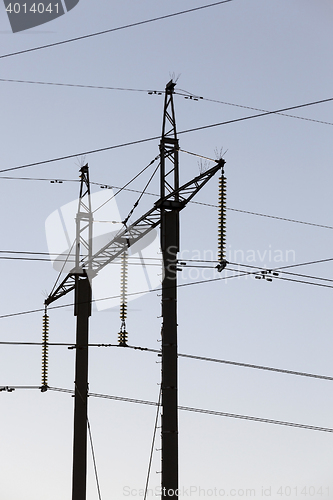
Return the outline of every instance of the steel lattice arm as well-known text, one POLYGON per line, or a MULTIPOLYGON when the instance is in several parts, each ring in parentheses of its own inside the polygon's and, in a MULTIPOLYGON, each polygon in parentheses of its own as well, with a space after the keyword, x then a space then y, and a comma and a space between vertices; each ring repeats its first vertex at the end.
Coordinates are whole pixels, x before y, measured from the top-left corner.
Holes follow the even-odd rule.
POLYGON ((132 224, 120 231, 116 237, 101 249, 90 259, 83 259, 80 266, 81 273, 75 272, 75 268, 72 269, 52 294, 45 300, 45 304, 48 305, 69 292, 75 288, 75 279, 78 274, 84 274, 86 269, 93 269, 88 274, 89 278, 96 276, 101 269, 121 255, 125 247, 132 246, 154 228, 160 224, 160 209, 175 209, 182 210, 187 204, 215 174, 219 170, 223 167, 225 161, 221 158, 216 165, 156 202, 153 208, 132 224), (177 200, 175 202, 175 195, 178 195, 177 200))

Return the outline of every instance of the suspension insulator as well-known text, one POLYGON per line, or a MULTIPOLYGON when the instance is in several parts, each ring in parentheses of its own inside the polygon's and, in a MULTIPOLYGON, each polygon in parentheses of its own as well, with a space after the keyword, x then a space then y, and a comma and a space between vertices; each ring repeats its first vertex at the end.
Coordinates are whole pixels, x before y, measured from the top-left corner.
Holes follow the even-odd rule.
POLYGON ((118 334, 118 342, 119 346, 127 347, 128 334, 125 330, 121 330, 118 334))
POLYGON ((220 273, 225 267, 227 263, 226 258, 226 178, 223 172, 219 180, 219 191, 218 214, 218 264, 217 268, 220 273))
POLYGON ((42 341, 42 382, 41 391, 43 392, 47 391, 48 387, 48 349, 49 327, 49 317, 45 308, 45 313, 43 317, 42 341))
POLYGON ((127 249, 122 253, 121 260, 121 279, 120 288, 121 286, 120 295, 120 313, 121 327, 120 331, 118 335, 118 344, 121 346, 127 346, 127 337, 128 335, 126 329, 126 325, 125 321, 127 316, 127 287, 128 265, 128 254, 127 249))

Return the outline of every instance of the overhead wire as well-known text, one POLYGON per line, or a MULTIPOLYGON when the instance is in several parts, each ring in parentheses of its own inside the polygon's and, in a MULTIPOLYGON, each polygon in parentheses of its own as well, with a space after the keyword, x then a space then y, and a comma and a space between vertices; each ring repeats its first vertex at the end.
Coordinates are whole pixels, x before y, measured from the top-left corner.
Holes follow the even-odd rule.
MULTIPOLYGON (((286 271, 283 271, 284 267, 280 268, 278 267, 270 269, 252 265, 246 264, 229 262, 230 265, 238 265, 236 266, 251 268, 256 269, 262 271, 277 271, 280 275, 280 273, 289 275, 294 276, 307 278, 311 279, 324 281, 333 282, 333 279, 319 277, 310 275, 306 275, 298 273, 294 273, 286 271)), ((276 277, 275 275, 274 278, 276 277)))
MULTIPOLYGON (((253 272, 249 271, 244 271, 237 274, 215 278, 208 279, 195 281, 194 282, 177 284, 177 288, 181 288, 201 284, 225 280, 234 278, 238 278, 254 274, 253 272)), ((0 319, 35 313, 44 311, 44 308, 36 309, 25 311, 0 315, 0 319)), ((308 284, 316 286, 323 286, 327 288, 333 288, 333 286, 327 285, 322 285, 317 283, 313 283, 299 280, 293 280, 286 278, 279 278, 289 281, 293 281, 301 283, 308 284)), ((160 288, 150 290, 141 290, 143 291, 129 293, 128 296, 139 295, 145 293, 157 292, 161 290, 160 288)), ((92 302, 96 302, 120 298, 120 295, 116 295, 114 296, 106 297, 97 299, 93 299, 92 302)), ((48 307, 48 309, 58 309, 73 306, 75 303, 62 304, 64 305, 52 306, 48 307)), ((296 264, 289 266, 284 266, 284 268, 294 267, 304 265, 307 263, 302 264, 296 264)), ((320 261, 314 261, 310 263, 331 261, 332 259, 324 259, 320 261)))
MULTIPOLYGON (((128 181, 125 185, 118 189, 118 191, 114 194, 107 200, 101 204, 98 208, 94 209, 93 214, 97 212, 98 210, 104 206, 127 187, 129 185, 135 180, 152 165, 159 159, 159 155, 158 155, 146 166, 137 174, 128 181)), ((155 174, 156 170, 155 170, 153 175, 155 174)))
MULTIPOLYGON (((271 367, 263 365, 254 364, 209 357, 182 353, 178 353, 178 358, 185 358, 209 362, 253 369, 297 376, 322 380, 333 381, 333 377, 324 375, 315 374, 307 372, 271 367)), ((52 343, 48 343, 48 346, 66 347, 70 350, 79 348, 92 347, 102 348, 121 347, 117 344, 89 343, 86 346, 69 343, 54 342, 52 343)), ((0 345, 27 346, 42 346, 41 342, 2 341, 0 340, 0 345)), ((125 348, 144 352, 148 352, 160 355, 162 350, 139 346, 135 346, 127 344, 125 348)))
MULTIPOLYGON (((211 282, 223 280, 230 279, 251 274, 251 272, 241 272, 236 275, 220 277, 211 279, 201 280, 195 282, 179 284, 176 287, 179 288, 211 282)), ((35 309, 13 313, 6 314, 0 315, 0 319, 35 313, 44 311, 44 308, 38 308, 40 309, 35 309)), ((144 293, 155 293, 162 290, 160 287, 155 289, 149 289, 143 290, 136 292, 128 293, 128 296, 140 295, 144 293)), ((121 295, 116 295, 92 300, 92 303, 97 302, 114 299, 118 299, 121 295)), ((48 306, 48 310, 64 308, 69 307, 74 305, 74 303, 69 303, 55 306, 48 306)))
POLYGON ((118 87, 104 86, 96 85, 92 85, 76 84, 56 82, 34 81, 28 80, 10 79, 6 79, 0 78, 0 82, 15 83, 20 83, 40 85, 51 86, 56 86, 78 88, 98 89, 105 90, 110 90, 131 92, 135 92, 148 93, 152 92, 161 94, 165 92, 164 90, 154 91, 150 89, 141 89, 118 87))
POLYGON ((293 110, 294 109, 298 109, 311 106, 325 103, 333 101, 333 97, 329 98, 320 100, 306 103, 301 105, 292 106, 278 109, 271 111, 267 111, 245 117, 238 118, 212 124, 204 126, 196 127, 185 130, 178 132, 178 135, 192 132, 211 128, 215 127, 239 122, 244 121, 255 118, 276 114, 279 114, 285 111, 293 110))
POLYGON ((0 59, 6 58, 27 53, 36 51, 48 48, 62 45, 77 41, 86 39, 130 28, 174 17, 192 12, 197 11, 216 6, 222 4, 231 2, 233 0, 222 0, 217 2, 193 8, 149 19, 124 25, 118 27, 100 31, 85 35, 80 36, 65 40, 27 49, 22 50, 14 52, 7 54, 0 55, 0 59))
MULTIPOLYGON (((32 163, 21 165, 0 170, 0 173, 41 165, 72 158, 111 150, 115 149, 148 142, 160 139, 160 136, 150 137, 151 138, 142 139, 96 149, 73 154, 69 155, 61 156, 54 158, 32 163)), ((239 122, 261 117, 275 114, 294 109, 298 109, 310 106, 316 105, 333 101, 333 96, 332 98, 324 99, 306 103, 304 104, 288 107, 262 113, 247 116, 216 123, 197 127, 177 132, 179 135, 220 126, 239 122)))
MULTIPOLYGON (((136 92, 161 95, 165 93, 165 90, 138 89, 132 88, 116 87, 93 85, 75 84, 56 82, 48 82, 24 80, 12 79, 0 79, 0 82, 34 84, 48 86, 57 86, 73 88, 77 88, 121 91, 136 92)), ((268 110, 229 102, 206 98, 201 96, 197 96, 186 91, 186 94, 176 91, 173 94, 177 95, 196 100, 196 101, 201 100, 239 108, 263 112, 264 113, 270 113, 268 110)), ((329 122, 321 120, 298 116, 280 112, 276 112, 275 114, 295 119, 303 120, 332 126, 333 122, 329 122)))
MULTIPOLYGON (((326 225, 298 220, 294 219, 265 214, 244 210, 228 207, 226 207, 226 210, 231 211, 257 216, 290 222, 300 224, 323 228, 329 229, 333 229, 333 226, 326 225)), ((54 178, 45 178, 23 177, 18 177, 0 176, 0 181, 1 179, 12 180, 16 180, 41 181, 50 182, 54 181, 54 178)), ((113 185, 111 186, 107 185, 104 183, 91 182, 89 184, 98 186, 104 188, 113 188, 118 190, 138 193, 142 193, 142 191, 128 188, 124 187, 120 188, 121 187, 113 185)), ((190 203, 214 208, 218 208, 217 205, 208 203, 201 202, 190 200, 190 203)), ((61 178, 57 179, 58 183, 69 182, 80 182, 80 179, 65 179, 61 178)), ((151 196, 158 197, 159 195, 155 193, 146 192, 143 194, 151 196)), ((208 158, 193 153, 189 153, 200 157, 208 159, 208 158)))
MULTIPOLYGON (((269 111, 264 109, 238 104, 228 102, 204 97, 193 94, 185 90, 179 89, 183 92, 187 93, 190 99, 201 100, 220 104, 229 106, 261 112, 265 113, 269 113, 269 111)), ((328 122, 295 115, 292 115, 281 112, 276 112, 276 114, 287 117, 297 119, 309 121, 322 124, 331 125, 332 127, 333 123, 332 122, 328 122)), ((179 94, 182 95, 184 94, 179 94)))
MULTIPOLYGON (((258 422, 303 429, 324 432, 333 433, 333 428, 324 427, 305 424, 271 419, 246 415, 212 410, 200 408, 179 405, 178 410, 191 412, 225 417, 229 418, 245 420, 258 422)), ((139 399, 116 396, 89 392, 87 396, 98 398, 113 400, 145 405, 158 407, 158 403, 151 401, 139 399)), ((66 389, 55 387, 49 387, 48 390, 51 391, 60 392, 70 394, 74 394, 73 390, 66 389)), ((10 389, 11 388, 15 389, 19 386, 6 386, 10 389)), ((23 389, 26 387, 22 386, 19 388, 23 389)))
MULTIPOLYGON (((154 171, 149 179, 136 202, 134 204, 132 208, 127 216, 122 222, 125 227, 132 214, 137 207, 139 203, 144 195, 146 191, 146 190, 153 179, 157 171, 160 166, 160 162, 156 167, 154 171)), ((158 158, 157 156, 156 160, 158 158)))

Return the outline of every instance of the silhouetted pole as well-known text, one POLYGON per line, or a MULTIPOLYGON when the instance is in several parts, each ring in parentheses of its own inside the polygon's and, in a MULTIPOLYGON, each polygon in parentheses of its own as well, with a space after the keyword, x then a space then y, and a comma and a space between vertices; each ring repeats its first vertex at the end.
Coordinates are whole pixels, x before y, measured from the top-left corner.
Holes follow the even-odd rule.
POLYGON ((86 500, 87 453, 87 416, 88 380, 88 338, 89 318, 91 314, 91 286, 88 277, 91 270, 92 243, 92 228, 93 220, 91 208, 89 173, 88 163, 80 168, 81 183, 78 209, 76 220, 75 285, 75 303, 74 314, 77 318, 76 339, 75 393, 74 410, 73 464, 72 491, 72 500, 86 500), (83 252, 88 259, 87 272, 79 268, 83 252))
MULTIPOLYGON (((171 497, 175 498, 178 487, 178 425, 177 352, 177 255, 179 243, 179 202, 177 193, 161 206, 161 245, 164 269, 164 275, 162 285, 162 411, 162 499, 171 497)), ((173 191, 179 188, 178 161, 178 142, 176 134, 176 130, 173 100, 174 83, 171 81, 166 85, 162 135, 160 147, 161 155, 161 199, 173 191)))
POLYGON ((88 334, 89 318, 91 314, 91 286, 88 278, 76 276, 75 301, 75 314, 77 318, 76 343, 75 391, 74 414, 73 464, 72 493, 72 500, 86 500, 86 484, 87 462, 87 409, 88 387, 88 334))

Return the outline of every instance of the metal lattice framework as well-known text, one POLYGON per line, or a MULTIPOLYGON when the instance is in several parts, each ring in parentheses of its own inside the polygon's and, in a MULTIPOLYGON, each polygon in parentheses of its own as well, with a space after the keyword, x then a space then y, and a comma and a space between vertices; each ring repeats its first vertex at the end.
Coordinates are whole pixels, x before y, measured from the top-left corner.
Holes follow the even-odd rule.
POLYGON ((48 305, 71 291, 75 289, 75 278, 78 273, 83 274, 85 269, 89 278, 96 276, 104 267, 117 258, 124 252, 124 248, 132 245, 138 241, 160 224, 160 208, 173 208, 176 202, 178 210, 182 210, 187 204, 215 174, 219 170, 223 167, 225 161, 221 159, 214 166, 169 194, 155 203, 154 207, 147 212, 134 223, 120 231, 116 237, 91 257, 81 257, 79 268, 73 268, 50 296, 46 299, 45 304, 48 305), (174 201, 177 196, 177 202, 174 201))
POLYGON ((162 136, 160 146, 161 167, 160 170, 160 192, 162 197, 173 193, 172 198, 177 202, 177 191, 179 187, 178 157, 179 145, 177 137, 174 105, 173 98, 174 88, 176 84, 171 80, 166 86, 162 130, 162 136))

